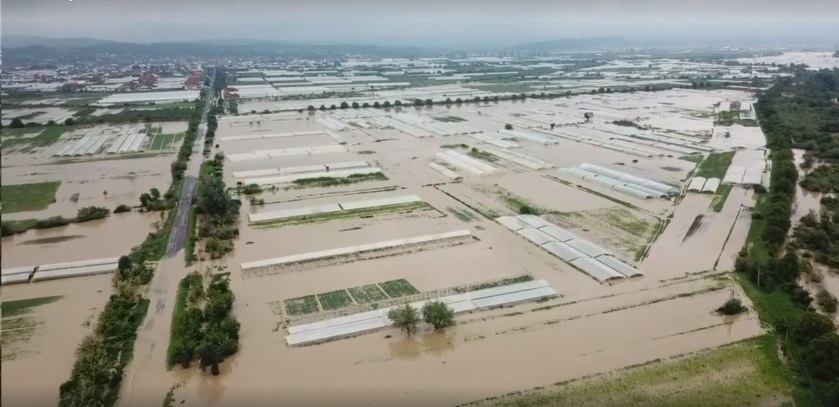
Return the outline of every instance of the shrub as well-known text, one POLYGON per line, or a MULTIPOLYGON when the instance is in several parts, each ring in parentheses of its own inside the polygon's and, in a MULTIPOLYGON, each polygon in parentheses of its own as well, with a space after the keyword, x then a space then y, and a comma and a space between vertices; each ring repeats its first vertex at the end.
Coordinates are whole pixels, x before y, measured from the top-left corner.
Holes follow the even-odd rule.
POLYGON ((505 123, 504 129, 510 131, 508 130, 513 130, 513 126, 511 124, 507 123, 506 125, 505 123))
POLYGON ((79 209, 76 217, 74 222, 80 223, 94 220, 103 219, 110 215, 110 210, 106 208, 102 207, 91 206, 79 209))
POLYGON ((723 315, 736 315, 745 312, 747 308, 743 306, 741 300, 737 298, 731 298, 725 302, 722 306, 716 309, 716 312, 723 315))
POLYGON ((831 293, 824 289, 822 289, 816 294, 816 299, 817 303, 821 306, 824 311, 828 313, 836 313, 839 306, 839 301, 831 293))
POLYGON ((132 210, 130 206, 124 204, 120 204, 114 209, 113 213, 118 214, 116 213, 120 213, 131 212, 132 210))

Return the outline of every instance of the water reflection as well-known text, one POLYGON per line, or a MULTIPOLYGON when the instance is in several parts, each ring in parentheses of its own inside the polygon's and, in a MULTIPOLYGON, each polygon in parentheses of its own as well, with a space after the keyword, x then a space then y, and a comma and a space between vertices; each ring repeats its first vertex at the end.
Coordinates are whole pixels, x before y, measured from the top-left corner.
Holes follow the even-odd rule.
POLYGON ((455 333, 450 330, 437 332, 431 331, 422 332, 411 336, 404 336, 388 344, 390 357, 402 360, 415 360, 424 354, 431 354, 437 357, 441 357, 443 353, 454 348, 455 333))

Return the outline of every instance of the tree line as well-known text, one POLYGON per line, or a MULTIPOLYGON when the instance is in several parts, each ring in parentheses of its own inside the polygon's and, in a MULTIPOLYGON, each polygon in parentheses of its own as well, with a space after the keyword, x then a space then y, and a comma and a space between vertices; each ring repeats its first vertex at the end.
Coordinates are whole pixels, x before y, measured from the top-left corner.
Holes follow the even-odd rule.
MULTIPOLYGON (((153 276, 154 269, 152 263, 163 256, 173 217, 169 216, 163 228, 150 233, 142 243, 131 250, 129 254, 120 257, 117 270, 113 277, 114 294, 110 296, 93 327, 93 331, 83 339, 76 352, 76 359, 69 379, 59 387, 59 407, 86 407, 90 406, 113 407, 118 400, 124 369, 131 360, 138 329, 147 314, 149 302, 143 295, 153 276)), ((201 105, 196 105, 197 117, 193 113, 184 143, 188 147, 185 152, 183 146, 176 162, 188 161, 200 117, 201 105)), ((180 185, 183 173, 176 171, 173 164, 172 171, 172 189, 180 185)), ((91 215, 103 211, 91 211, 91 215)), ((180 193, 178 188, 174 194, 180 193)))
MULTIPOLYGON (((831 259, 833 239, 837 236, 835 221, 839 220, 833 211, 823 212, 820 223, 811 218, 804 219, 789 242, 787 238, 791 225, 792 208, 798 177, 791 148, 811 148, 823 153, 827 145, 817 129, 824 128, 824 110, 836 90, 827 77, 836 73, 799 71, 794 78, 783 78, 760 96, 756 106, 757 116, 770 148, 772 165, 769 191, 757 194, 758 203, 753 214, 753 228, 763 228, 758 239, 745 247, 736 260, 735 269, 749 279, 763 294, 752 299, 760 310, 762 319, 767 320, 778 334, 791 365, 803 379, 801 386, 810 390, 808 398, 813 405, 839 406, 839 338, 831 318, 816 311, 813 297, 797 282, 802 274, 813 275, 815 271, 810 260, 814 252, 827 262, 831 259), (807 119, 815 120, 810 123, 800 123, 807 119)), ((833 203, 827 202, 827 207, 832 207, 833 203)))

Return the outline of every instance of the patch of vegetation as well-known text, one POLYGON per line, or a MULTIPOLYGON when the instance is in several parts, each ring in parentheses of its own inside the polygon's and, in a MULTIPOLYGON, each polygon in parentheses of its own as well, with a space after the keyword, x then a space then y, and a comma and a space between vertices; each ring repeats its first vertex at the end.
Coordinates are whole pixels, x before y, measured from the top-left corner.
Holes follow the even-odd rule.
POLYGON ((354 174, 347 177, 323 177, 299 179, 292 182, 295 188, 313 188, 328 187, 342 185, 348 185, 361 182, 370 181, 385 181, 389 179, 381 172, 369 174, 354 174))
POLYGON ((238 184, 235 189, 236 194, 241 195, 253 195, 258 194, 264 192, 261 186, 257 184, 247 184, 249 185, 238 184))
POLYGON ((393 324, 393 326, 406 331, 408 337, 417 331, 417 326, 420 320, 420 316, 419 312, 408 304, 404 304, 403 306, 391 308, 388 313, 388 317, 393 324))
POLYGON ((369 303, 373 303, 385 300, 389 298, 381 289, 377 284, 371 284, 363 286, 350 288, 347 290, 356 303, 360 304, 369 303))
POLYGON ((330 212, 318 213, 310 215, 304 215, 281 219, 264 221, 257 223, 255 227, 268 228, 293 225, 322 222, 342 219, 357 218, 367 218, 381 215, 397 213, 408 213, 416 211, 433 210, 432 206, 424 202, 413 202, 409 203, 389 205, 369 208, 363 208, 330 212))
POLYGON ((180 310, 180 318, 176 319, 179 309, 173 310, 172 339, 168 354, 168 360, 170 367, 176 364, 186 368, 190 366, 193 361, 197 360, 202 371, 209 366, 213 375, 219 375, 219 364, 238 351, 240 325, 231 312, 235 297, 229 287, 229 279, 225 277, 219 278, 213 276, 209 279, 207 291, 204 293, 204 279, 198 272, 193 272, 182 281, 178 294, 184 298, 180 310))
POLYGON ((55 196, 61 184, 61 180, 52 182, 31 183, 12 185, 4 185, 0 186, 0 199, 2 199, 2 213, 5 214, 28 211, 38 211, 46 209, 48 206, 55 202, 55 196))
POLYGON ((462 122, 467 120, 460 117, 454 116, 442 116, 440 117, 434 117, 435 120, 443 122, 462 122))
POLYGON ((468 154, 470 156, 490 162, 495 162, 499 160, 498 157, 488 152, 473 147, 468 154))
POLYGON ((602 211, 602 218, 608 223, 635 236, 641 237, 647 234, 650 228, 651 223, 634 215, 626 209, 621 208, 602 211))
POLYGON ((400 279, 396 280, 388 281, 378 284, 382 289, 388 296, 392 298, 396 298, 416 294, 417 294, 421 291, 418 290, 405 279, 400 279))
POLYGON ((732 152, 714 153, 711 154, 701 163, 694 175, 706 178, 717 178, 721 179, 724 178, 725 174, 731 163, 735 152, 731 151, 732 152))
MULTIPOLYGON (((756 105, 759 119, 771 151, 772 167, 769 193, 760 194, 753 215, 754 220, 747 240, 749 244, 740 254, 734 266, 741 275, 740 282, 754 304, 760 318, 774 328, 790 367, 805 380, 792 381, 795 406, 830 405, 839 399, 839 354, 839 338, 830 319, 814 311, 810 294, 797 283, 801 274, 810 272, 810 262, 799 258, 796 246, 815 244, 811 236, 797 237, 783 250, 791 223, 792 206, 798 174, 790 147, 804 147, 822 153, 839 144, 834 137, 822 137, 839 124, 836 119, 839 107, 829 102, 839 96, 839 73, 796 70, 796 77, 780 79, 768 90, 762 94, 756 105), (794 141, 789 134, 796 134, 794 141)), ((813 222, 805 219, 806 227, 813 228, 813 222)))
POLYGON ((63 298, 63 296, 49 296, 45 297, 41 297, 10 301, 2 301, 2 317, 5 319, 20 316, 30 312, 37 307, 55 302, 63 298))
POLYGON ((3 237, 24 233, 31 229, 41 230, 65 226, 71 223, 81 223, 94 220, 103 219, 110 215, 110 210, 106 208, 91 206, 79 209, 76 217, 68 219, 61 216, 56 216, 44 219, 31 219, 16 221, 4 221, 1 228, 3 237))
POLYGON ((682 170, 682 169, 678 167, 666 166, 661 166, 663 167, 659 167, 663 170, 673 172, 678 172, 682 170))
POLYGON ((816 301, 825 313, 836 313, 839 306, 839 300, 826 290, 824 289, 820 289, 816 296, 816 301))
MULTIPOLYGON (((806 174, 803 180, 801 180, 800 185, 803 188, 810 191, 826 193, 834 193, 839 192, 839 165, 826 164, 817 167, 806 174)), ((839 159, 839 149, 837 152, 837 159, 839 159)))
POLYGON ((437 300, 427 302, 423 305, 422 312, 423 320, 433 326, 435 331, 441 330, 455 325, 454 314, 454 310, 445 303, 437 300))
POLYGON ((120 204, 114 209, 113 213, 117 214, 122 213, 131 212, 132 208, 129 206, 124 204, 120 204))
POLYGON ((469 146, 466 144, 444 144, 440 146, 440 148, 449 149, 458 149, 456 148, 465 149, 469 149, 469 146))
POLYGON ((315 313, 319 312, 319 307, 317 299, 315 295, 310 295, 308 296, 289 299, 284 301, 286 312, 286 314, 291 316, 315 313))
POLYGON ((333 310, 342 308, 352 304, 353 300, 347 292, 346 290, 339 290, 331 292, 316 295, 323 310, 333 310))
POLYGON ((742 301, 738 298, 730 298, 721 306, 714 311, 722 315, 726 315, 730 316, 740 314, 747 311, 746 307, 742 305, 742 301))
POLYGON ((620 126, 629 127, 639 129, 643 129, 645 128, 634 121, 630 120, 623 119, 621 120, 617 120, 612 122, 612 124, 620 126))
POLYGON ((187 227, 188 235, 185 246, 185 261, 187 266, 191 265, 196 260, 195 249, 198 242, 197 217, 197 213, 196 208, 190 208, 188 223, 187 227))
POLYGON ((712 210, 715 212, 721 212, 724 207, 726 201, 734 185, 728 184, 723 184, 716 190, 716 196, 712 204, 712 210))
MULTIPOLYGON (((47 147, 55 143, 61 136, 65 132, 73 129, 73 126, 62 126, 52 125, 47 127, 36 136, 29 138, 14 138, 4 139, 0 145, 0 149, 5 149, 9 147, 21 145, 29 145, 24 149, 20 152, 27 152, 34 148, 47 147)), ((6 129, 2 130, 5 134, 6 129)))
POLYGON ((460 220, 464 222, 470 222, 478 219, 479 218, 468 210, 449 207, 448 206, 447 211, 451 213, 460 220))
POLYGON ((702 162, 704 160, 705 156, 701 154, 697 153, 695 154, 688 155, 684 156, 678 158, 685 161, 687 161, 698 164, 702 162))
POLYGON ((782 405, 790 396, 787 382, 791 377, 789 371, 779 359, 774 338, 769 335, 665 361, 657 360, 648 364, 631 367, 621 371, 568 382, 561 382, 549 387, 514 393, 466 404, 461 406, 525 407, 560 406, 591 407, 617 406, 624 407, 735 407, 765 405, 782 405))
POLYGON ((240 234, 237 226, 241 202, 232 198, 222 178, 224 157, 220 152, 212 160, 204 161, 197 191, 197 202, 196 209, 198 226, 198 239, 204 243, 203 251, 207 253, 211 259, 218 259, 233 251, 234 247, 233 240, 240 234))

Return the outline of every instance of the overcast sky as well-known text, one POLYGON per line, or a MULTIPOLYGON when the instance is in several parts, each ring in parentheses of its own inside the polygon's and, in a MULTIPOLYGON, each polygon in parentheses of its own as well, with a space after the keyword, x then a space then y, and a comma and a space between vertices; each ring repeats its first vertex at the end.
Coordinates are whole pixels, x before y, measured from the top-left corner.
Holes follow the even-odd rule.
POLYGON ((2 0, 2 35, 35 35, 57 37, 90 37, 111 40, 140 42, 220 39, 260 39, 325 43, 363 43, 387 45, 468 46, 507 46, 532 41, 599 36, 622 36, 633 40, 710 41, 723 39, 810 40, 823 38, 827 43, 839 42, 839 0, 447 0, 80 0, 2 0))

